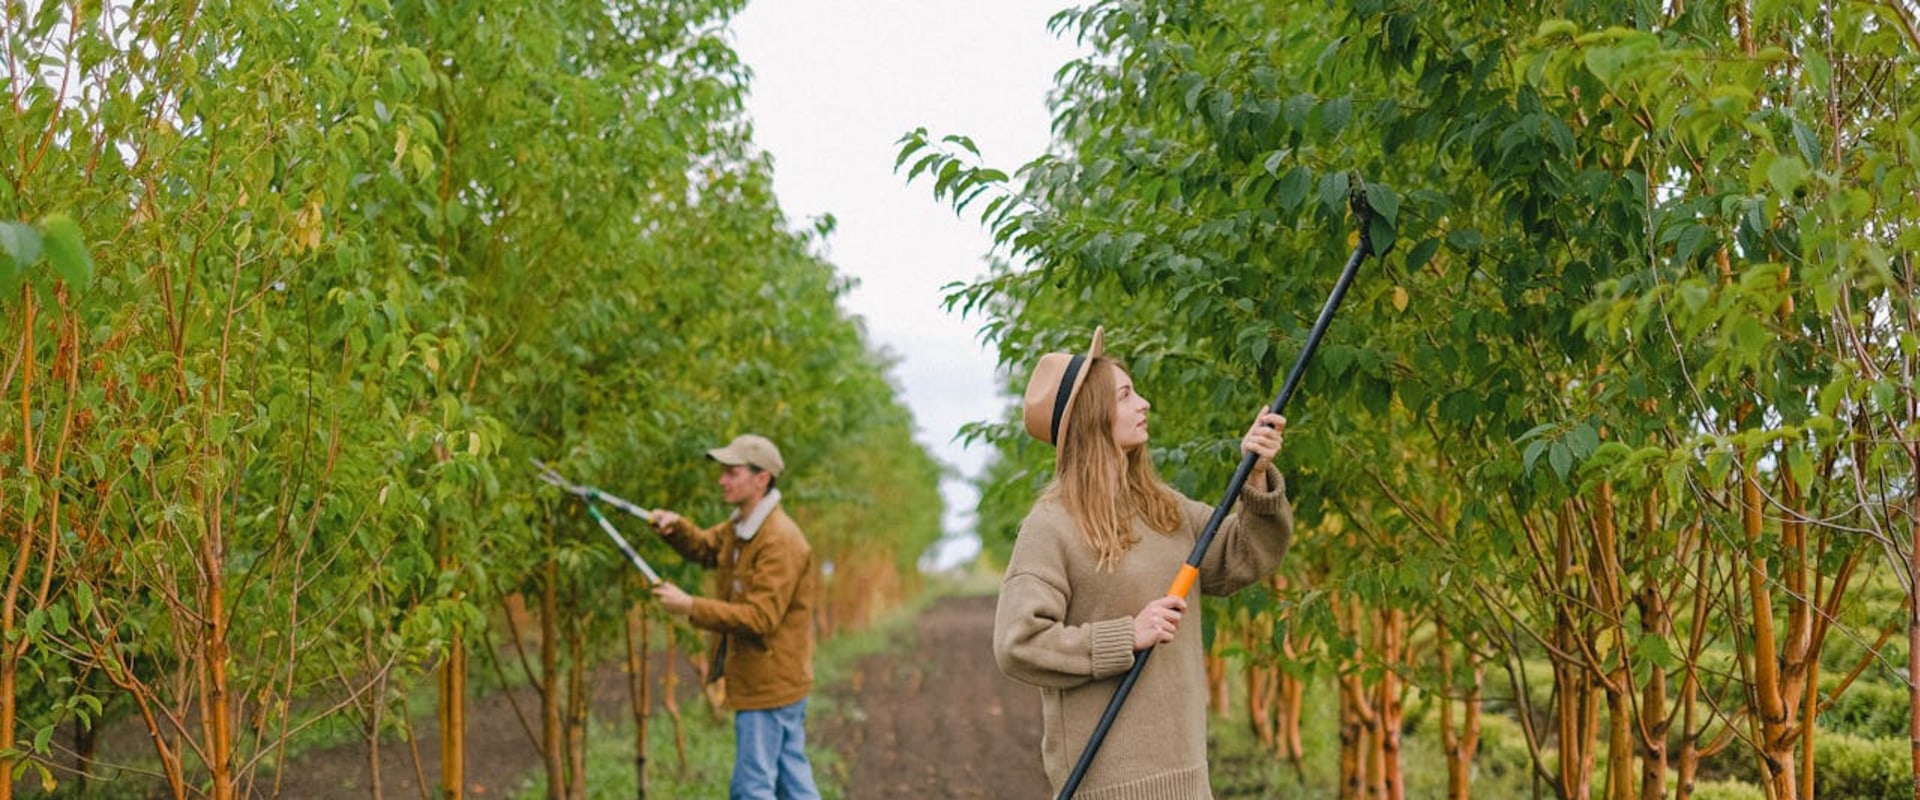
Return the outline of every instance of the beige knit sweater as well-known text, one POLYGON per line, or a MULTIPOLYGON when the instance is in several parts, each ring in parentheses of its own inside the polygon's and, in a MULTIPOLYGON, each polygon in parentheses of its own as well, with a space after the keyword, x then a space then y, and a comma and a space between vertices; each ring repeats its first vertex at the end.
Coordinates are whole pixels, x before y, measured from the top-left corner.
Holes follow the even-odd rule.
MULTIPOLYGON (((1132 619, 1147 603, 1164 594, 1214 509, 1184 497, 1185 526, 1171 535, 1162 534, 1135 520, 1136 543, 1112 572, 1099 569, 1095 552, 1057 500, 1042 497, 1023 522, 1001 587, 994 631, 994 652, 1001 669, 1012 678, 1040 687, 1043 706, 1043 762, 1055 796, 1067 778, 1119 682, 1132 664, 1132 619)), ((1206 753, 1206 690, 1199 603, 1194 597, 1173 641, 1157 647, 1077 790, 1076 800, 1191 800, 1211 798, 1206 753)), ((1271 573, 1283 558, 1292 536, 1292 514, 1280 474, 1269 472, 1269 493, 1246 488, 1203 558, 1198 584, 1205 594, 1227 595, 1271 573)))

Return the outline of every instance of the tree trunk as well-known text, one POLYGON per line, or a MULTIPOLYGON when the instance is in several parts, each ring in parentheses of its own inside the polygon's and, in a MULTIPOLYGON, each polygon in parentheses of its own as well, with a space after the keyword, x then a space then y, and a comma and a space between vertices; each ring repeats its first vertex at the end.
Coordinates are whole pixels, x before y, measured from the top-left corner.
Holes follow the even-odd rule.
POLYGON ((1404 710, 1401 700, 1399 672, 1405 652, 1404 646, 1406 619, 1403 610, 1389 609, 1380 612, 1382 659, 1385 665, 1380 682, 1376 687, 1377 731, 1380 794, 1375 795, 1383 800, 1404 800, 1405 790, 1401 759, 1404 710))
POLYGON ((443 793, 442 800, 459 800, 465 796, 464 756, 465 750, 465 708, 467 676, 467 656, 461 629, 456 625, 452 632, 446 659, 441 668, 439 685, 441 750, 440 785, 443 793))
POLYGON ((547 800, 566 800, 566 785, 560 676, 558 653, 559 643, 557 589, 557 564, 550 556, 544 566, 544 584, 541 602, 541 648, 542 680, 541 689, 543 733, 542 745, 543 763, 547 778, 547 800))
MULTIPOLYGON (((17 534, 11 538, 16 547, 4 594, 0 599, 0 751, 10 751, 18 744, 17 725, 17 688, 19 661, 25 651, 26 641, 13 642, 18 623, 20 596, 28 574, 32 550, 32 520, 22 519, 17 534)), ((19 405, 21 432, 18 445, 21 463, 26 474, 33 474, 38 466, 32 434, 32 390, 35 365, 33 335, 36 307, 34 289, 30 284, 21 286, 22 330, 19 359, 23 362, 19 405)), ((0 800, 11 800, 14 769, 24 756, 0 756, 0 800)), ((6 498, 0 493, 0 506, 4 506, 6 498)))
MULTIPOLYGON (((1301 723, 1303 714, 1304 680, 1285 669, 1276 669, 1274 673, 1277 684, 1277 737, 1281 743, 1283 755, 1298 766, 1304 755, 1304 750, 1301 723)), ((1281 645, 1282 657, 1291 660, 1298 660, 1299 652, 1291 633, 1283 637, 1281 645)))
POLYGON ((1216 653, 1208 653, 1205 658, 1205 667, 1208 688, 1209 708, 1215 715, 1224 716, 1230 713, 1230 694, 1227 683, 1227 667, 1226 658, 1216 653))
POLYGON ((1596 487, 1590 522, 1594 533, 1588 559, 1592 599, 1604 639, 1612 643, 1612 648, 1598 655, 1609 666, 1602 684, 1607 709, 1607 770, 1605 793, 1608 800, 1632 800, 1636 789, 1633 779, 1634 729, 1637 721, 1633 709, 1633 680, 1630 640, 1627 634, 1625 588, 1627 581, 1620 559, 1621 546, 1612 484, 1603 482, 1596 487))
POLYGON ((1551 654, 1555 690, 1557 734, 1560 761, 1555 792, 1564 800, 1587 800, 1591 795, 1595 753, 1593 743, 1597 735, 1598 693, 1588 666, 1570 654, 1581 653, 1593 638, 1593 631, 1577 625, 1576 620, 1584 617, 1588 593, 1582 586, 1585 582, 1575 570, 1575 537, 1568 507, 1563 507, 1555 518, 1554 585, 1558 593, 1554 601, 1553 650, 1551 654))
MULTIPOLYGON (((1340 692, 1339 713, 1339 738, 1340 744, 1338 797, 1342 800, 1362 800, 1365 785, 1365 763, 1362 757, 1364 730, 1361 713, 1356 700, 1344 689, 1340 692)), ((1340 680, 1344 688, 1345 678, 1340 680)))
POLYGON ((1783 675, 1778 638, 1773 621, 1769 566, 1763 555, 1761 536, 1764 518, 1760 488, 1756 476, 1747 470, 1741 477, 1742 500, 1741 515, 1747 550, 1748 601, 1754 634, 1753 673, 1753 694, 1758 723, 1761 767, 1772 800, 1793 800, 1797 795, 1791 725, 1794 704, 1787 695, 1788 676, 1783 675))
POLYGON ((678 672, 675 667, 675 656, 678 648, 669 629, 666 646, 663 656, 662 692, 663 704, 673 724, 679 772, 683 775, 688 771, 688 749, 678 697, 678 672))
POLYGON ((1275 669, 1250 663, 1245 669, 1245 678, 1247 686, 1247 702, 1249 726, 1259 744, 1266 748, 1277 750, 1277 728, 1275 724, 1275 692, 1271 682, 1275 669))
POLYGON ((570 800, 584 800, 586 787, 585 760, 590 695, 586 670, 587 657, 582 623, 577 617, 567 623, 570 662, 569 667, 568 707, 566 736, 569 767, 568 796, 570 800))
POLYGON ((228 636, 230 622, 226 608, 222 514, 217 491, 209 499, 204 487, 197 485, 194 490, 208 526, 202 538, 202 569, 206 581, 205 600, 204 648, 207 691, 204 721, 210 784, 209 796, 214 800, 234 800, 234 778, 232 770, 232 721, 230 711, 230 654, 228 636))
POLYGON ((380 800, 384 797, 383 776, 381 765, 380 730, 383 717, 385 681, 383 677, 380 683, 370 710, 366 730, 368 749, 368 760, 370 795, 374 800, 380 800))
MULTIPOLYGON (((1916 600, 1916 586, 1908 584, 1908 652, 1910 749, 1915 800, 1920 800, 1920 681, 1913 678, 1920 675, 1920 600, 1916 600)), ((1911 501, 1909 513, 1910 527, 1908 547, 1908 576, 1920 576, 1920 489, 1917 489, 1911 501)), ((1909 454, 1913 467, 1911 475, 1920 476, 1920 447, 1909 447, 1909 454)))
MULTIPOLYGON (((1639 730, 1641 746, 1644 752, 1641 768, 1640 800, 1663 800, 1666 795, 1666 778, 1669 752, 1668 735, 1672 719, 1667 706, 1667 675, 1658 664, 1649 667, 1647 683, 1642 687, 1639 730)), ((1665 599, 1652 583, 1643 587, 1637 598, 1643 633, 1666 640, 1672 636, 1672 624, 1665 599)))
MULTIPOLYGON (((440 800, 460 800, 465 797, 465 722, 468 668, 463 627, 456 623, 452 626, 447 657, 441 668, 439 687, 439 711, 441 758, 440 783, 443 794, 440 800)), ((441 569, 449 574, 458 574, 460 562, 451 545, 449 531, 445 526, 440 526, 437 545, 441 569)), ((436 442, 434 449, 435 457, 443 463, 450 459, 446 449, 436 442)), ((457 602, 463 599, 461 592, 455 588, 450 599, 457 602)))
MULTIPOLYGON (((1340 717, 1341 766, 1340 797, 1344 800, 1358 800, 1369 796, 1378 774, 1374 756, 1378 750, 1374 740, 1378 719, 1373 709, 1368 707, 1368 696, 1360 677, 1364 648, 1356 646, 1356 650, 1339 665, 1340 674, 1337 680, 1340 700, 1340 717)), ((1335 597, 1332 602, 1336 622, 1344 636, 1357 645, 1363 641, 1363 614, 1355 600, 1335 597)))
MULTIPOLYGON (((1710 612, 1708 599, 1716 593, 1708 578, 1714 550, 1707 541, 1699 541, 1694 570, 1701 584, 1695 591, 1690 614, 1693 620, 1683 661, 1681 685, 1676 699, 1681 725, 1674 765, 1676 776, 1675 800, 1691 800, 1703 753, 1698 740, 1702 734, 1700 719, 1700 678, 1701 655, 1706 648, 1706 621, 1710 612)), ((1700 526, 1690 526, 1690 535, 1700 536, 1700 526)))
POLYGON ((635 760, 637 800, 647 800, 648 718, 650 712, 648 647, 650 628, 645 606, 640 602, 634 602, 630 607, 627 625, 629 684, 635 730, 635 760))
MULTIPOLYGON (((23 532, 18 541, 20 547, 4 600, 0 606, 0 743, 6 744, 0 750, 10 750, 17 742, 16 723, 16 692, 18 662, 23 652, 24 639, 18 644, 7 644, 16 629, 15 620, 18 588, 23 578, 31 549, 23 532)), ((0 800, 11 800, 14 769, 23 756, 0 756, 0 800)))
POLYGON ((1443 621, 1437 624, 1436 644, 1443 694, 1440 700, 1440 732, 1447 765, 1447 800, 1469 800, 1471 793, 1471 780, 1480 735, 1481 688, 1483 669, 1470 643, 1463 641, 1461 649, 1467 660, 1468 674, 1464 688, 1454 677, 1453 644, 1449 629, 1443 621), (1461 691, 1459 719, 1457 723, 1454 694, 1461 691))

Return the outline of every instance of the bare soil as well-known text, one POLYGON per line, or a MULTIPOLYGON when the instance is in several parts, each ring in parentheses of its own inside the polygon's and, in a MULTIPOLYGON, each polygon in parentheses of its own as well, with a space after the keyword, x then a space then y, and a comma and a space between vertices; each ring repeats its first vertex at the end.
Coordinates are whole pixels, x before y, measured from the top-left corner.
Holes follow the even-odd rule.
POLYGON ((1041 718, 1038 691, 1005 677, 994 663, 990 646, 995 597, 953 597, 936 602, 917 618, 913 647, 863 658, 849 685, 827 690, 837 701, 838 713, 813 724, 813 736, 848 762, 847 800, 930 798, 998 800, 1047 797, 1048 787, 1040 761, 1041 718))
MULTIPOLYGON (((915 621, 911 636, 902 635, 894 648, 860 658, 846 683, 818 689, 832 701, 818 704, 808 723, 811 742, 838 755, 834 770, 848 800, 872 798, 1039 798, 1048 792, 1039 757, 1040 720, 1038 691, 1007 679, 993 663, 990 642, 994 597, 950 597, 933 603, 915 621)), ((469 798, 510 797, 528 784, 541 765, 538 747, 539 701, 532 688, 521 688, 472 698, 468 711, 465 789, 469 798)), ((246 796, 309 799, 374 797, 373 757, 363 742, 304 752, 280 771, 277 785, 250 786, 246 796)), ((430 797, 438 775, 440 736, 432 717, 416 722, 413 742, 384 742, 378 751, 380 795, 388 800, 430 797)), ((626 675, 617 661, 593 672, 594 713, 607 721, 631 716, 626 675)), ((689 709, 700 702, 696 677, 680 662, 682 706, 689 709)), ((44 796, 34 780, 16 782, 17 797, 44 796)), ((129 785, 111 794, 132 797, 146 794, 129 785)))

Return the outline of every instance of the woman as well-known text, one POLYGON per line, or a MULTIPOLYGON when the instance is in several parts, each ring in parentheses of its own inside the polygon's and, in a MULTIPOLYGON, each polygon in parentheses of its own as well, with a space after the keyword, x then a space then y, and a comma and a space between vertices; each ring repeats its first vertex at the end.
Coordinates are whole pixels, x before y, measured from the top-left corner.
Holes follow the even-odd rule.
MULTIPOLYGON (((1149 402, 1135 391, 1127 371, 1102 353, 1102 332, 1098 329, 1085 356, 1052 353, 1042 356, 1024 395, 1026 432, 1056 448, 1056 475, 1023 522, 1001 587, 994 631, 994 655, 1005 674, 1040 688, 1043 702, 1043 762, 1057 796, 1137 650, 1160 647, 1144 670, 1077 790, 1078 800, 1145 800, 1210 798, 1206 752, 1206 683, 1200 625, 1181 623, 1189 608, 1186 598, 1165 595, 1213 510, 1176 492, 1156 474, 1147 450, 1149 402)), ((1242 451, 1258 456, 1235 511, 1223 524, 1202 560, 1198 584, 1207 594, 1226 595, 1272 572, 1285 554, 1292 534, 1292 514, 1273 458, 1280 448, 1285 419, 1264 409, 1242 441, 1242 451)))

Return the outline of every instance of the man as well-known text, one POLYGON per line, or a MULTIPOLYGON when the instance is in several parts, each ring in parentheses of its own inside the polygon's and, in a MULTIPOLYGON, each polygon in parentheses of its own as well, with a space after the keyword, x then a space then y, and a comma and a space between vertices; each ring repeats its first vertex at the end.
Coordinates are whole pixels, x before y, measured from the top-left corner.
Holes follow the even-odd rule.
POLYGON ((717 598, 694 597, 669 582, 653 590, 667 611, 687 616, 694 626, 716 632, 717 640, 709 677, 725 677, 726 705, 734 710, 737 749, 729 800, 817 800, 819 796, 805 752, 804 726, 807 698, 813 683, 812 657, 814 642, 812 615, 817 581, 810 547, 798 525, 780 508, 781 494, 776 485, 784 464, 775 444, 763 437, 746 433, 706 455, 722 466, 718 481, 725 501, 736 509, 727 520, 704 531, 673 511, 656 511, 651 519, 665 540, 689 560, 718 570, 717 598))

